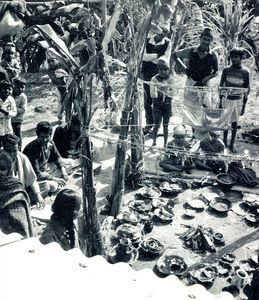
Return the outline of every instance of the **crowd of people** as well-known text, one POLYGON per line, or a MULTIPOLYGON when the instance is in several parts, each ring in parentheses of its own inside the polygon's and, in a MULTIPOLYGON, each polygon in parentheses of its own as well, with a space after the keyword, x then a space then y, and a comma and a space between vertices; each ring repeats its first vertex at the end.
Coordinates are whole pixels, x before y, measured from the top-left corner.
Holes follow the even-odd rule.
MULTIPOLYGON (((142 64, 142 78, 144 81, 144 103, 146 122, 146 126, 143 130, 144 135, 151 134, 154 139, 153 146, 156 145, 157 132, 163 119, 164 137, 164 147, 167 148, 168 130, 168 126, 172 112, 172 103, 174 96, 174 90, 175 86, 174 79, 170 71, 172 63, 180 64, 186 75, 185 89, 183 99, 183 106, 190 110, 202 108, 214 108, 211 103, 210 97, 206 97, 207 89, 210 85, 210 81, 218 75, 218 59, 216 53, 211 50, 211 45, 213 41, 213 31, 209 28, 204 28, 200 35, 200 41, 199 45, 174 51, 171 47, 170 42, 167 37, 168 33, 162 28, 162 33, 150 32, 148 38, 142 64)), ((232 131, 231 140, 228 146, 228 131, 225 127, 223 139, 225 145, 231 152, 236 153, 235 142, 239 117, 244 114, 250 88, 250 72, 241 64, 245 54, 244 49, 235 47, 229 52, 230 65, 223 69, 219 86, 219 104, 216 109, 229 110, 228 123, 231 127, 232 131)), ((209 129, 206 131, 193 127, 193 136, 199 140, 210 138, 209 129)), ((183 123, 189 123, 185 119, 183 115, 183 123)), ((222 132, 224 128, 219 128, 222 132)))
MULTIPOLYGON (((27 83, 22 74, 22 70, 19 61, 19 56, 14 43, 7 42, 3 48, 0 66, 0 229, 6 234, 16 232, 25 237, 31 237, 36 235, 31 216, 31 208, 34 206, 40 209, 45 207, 46 197, 54 195, 55 199, 52 209, 53 215, 50 222, 42 234, 41 241, 45 243, 53 241, 59 242, 66 251, 79 245, 73 221, 76 218, 81 206, 81 196, 74 191, 65 188, 68 175, 69 167, 79 164, 81 125, 79 119, 75 113, 68 124, 60 124, 55 131, 52 140, 53 130, 50 121, 42 121, 37 124, 35 132, 35 139, 26 145, 22 145, 22 126, 27 107, 26 87, 27 83), (76 162, 75 165, 71 160, 76 162)), ((66 92, 66 80, 68 75, 60 66, 56 58, 48 58, 48 74, 53 84, 59 89, 61 102, 58 117, 60 121, 62 118, 62 101, 66 92)))
MULTIPOLYGON (((33 236, 33 227, 30 221, 30 207, 34 205, 41 209, 45 204, 45 198, 51 195, 55 195, 56 199, 53 205, 53 217, 41 241, 58 240, 68 236, 70 242, 65 244, 64 248, 74 247, 77 243, 72 224, 80 207, 80 197, 72 191, 65 189, 68 178, 68 168, 73 160, 80 164, 80 145, 81 125, 77 115, 73 115, 68 124, 58 126, 53 134, 53 128, 48 120, 37 123, 35 140, 23 146, 22 126, 27 107, 26 84, 19 61, 19 55, 13 42, 7 42, 3 48, 0 67, 0 187, 5 200, 1 204, 2 215, 11 222, 1 224, 1 229, 5 232, 16 231, 25 236, 33 236), (68 213, 60 210, 67 205, 68 213), (15 222, 15 229, 10 229, 15 222), (59 232, 53 233, 53 229, 59 232)), ((172 103, 174 96, 175 78, 171 71, 171 61, 178 62, 186 72, 186 87, 204 87, 209 86, 210 80, 218 75, 218 61, 217 56, 210 48, 213 38, 213 31, 209 28, 205 28, 200 35, 200 42, 197 46, 176 51, 172 47, 168 29, 165 25, 150 31, 147 37, 146 50, 143 56, 142 72, 146 126, 143 130, 144 135, 153 134, 153 146, 156 146, 159 127, 163 121, 164 148, 167 152, 165 158, 160 162, 160 166, 167 171, 185 171, 190 173, 194 167, 211 171, 216 173, 224 171, 225 166, 223 162, 213 160, 200 160, 198 156, 194 161, 185 155, 180 156, 181 150, 194 151, 187 137, 185 124, 174 126, 173 140, 168 142, 169 132, 168 126, 172 112, 172 103), (171 150, 179 150, 179 155, 175 155, 171 150)), ((241 48, 233 48, 230 53, 231 65, 223 70, 219 87, 245 88, 247 92, 238 94, 229 93, 220 95, 220 108, 223 109, 228 106, 234 106, 229 121, 232 127, 232 134, 229 148, 233 152, 239 116, 244 114, 250 87, 249 72, 241 65, 244 52, 241 48)), ((48 57, 48 74, 52 82, 57 88, 60 94, 60 106, 58 114, 58 118, 61 124, 64 108, 62 104, 67 92, 66 85, 68 74, 60 65, 56 57, 48 57)), ((222 142, 219 132, 208 130, 207 134, 200 139, 195 145, 195 151, 216 154, 223 153, 227 144, 228 130, 224 131, 222 142)), ((200 97, 185 89, 183 104, 203 107, 209 103, 200 103, 200 97)), ((193 127, 193 137, 197 138, 197 130, 193 127)))

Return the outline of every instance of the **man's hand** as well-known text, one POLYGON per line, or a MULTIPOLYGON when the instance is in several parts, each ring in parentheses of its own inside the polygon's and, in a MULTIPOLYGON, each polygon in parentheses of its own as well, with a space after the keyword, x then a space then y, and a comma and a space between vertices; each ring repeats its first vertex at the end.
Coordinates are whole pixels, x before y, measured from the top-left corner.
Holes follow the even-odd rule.
POLYGON ((68 180, 68 176, 67 172, 65 168, 62 168, 61 171, 61 176, 66 182, 68 180))
POLYGON ((43 209, 45 206, 45 202, 40 193, 38 194, 37 195, 38 200, 36 204, 38 209, 43 209))
POLYGON ((4 110, 5 109, 0 108, 0 112, 1 112, 8 116, 9 115, 8 111, 4 110))
POLYGON ((53 180, 57 182, 60 187, 64 187, 66 184, 65 180, 61 178, 55 178, 57 177, 53 178, 53 180))

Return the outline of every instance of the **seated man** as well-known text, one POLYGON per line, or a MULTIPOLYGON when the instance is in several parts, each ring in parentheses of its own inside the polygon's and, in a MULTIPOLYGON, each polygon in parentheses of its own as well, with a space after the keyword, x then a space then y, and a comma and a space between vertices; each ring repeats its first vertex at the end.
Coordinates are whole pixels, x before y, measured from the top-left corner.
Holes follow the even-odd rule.
POLYGON ((190 158, 186 157, 186 155, 182 155, 180 151, 185 150, 190 148, 190 144, 189 143, 186 139, 186 131, 183 125, 178 125, 176 126, 175 126, 173 135, 174 139, 170 142, 168 144, 168 153, 163 161, 160 162, 160 167, 161 167, 167 171, 185 171, 189 172, 192 167, 192 162, 190 158), (179 150, 179 154, 175 154, 170 152, 170 150, 176 151, 179 150))
POLYGON ((23 152, 29 159, 32 165, 37 177, 38 182, 42 192, 43 197, 45 197, 50 193, 56 192, 59 187, 65 186, 65 182, 68 178, 67 174, 66 169, 62 164, 62 160, 60 155, 55 145, 51 139, 52 131, 52 125, 46 121, 42 121, 37 124, 36 135, 37 133, 37 138, 28 144, 25 148, 23 152))
MULTIPOLYGON (((73 169, 78 168, 81 164, 80 158, 81 148, 80 150, 81 145, 81 141, 80 137, 81 133, 81 123, 77 115, 73 115, 70 124, 65 125, 61 125, 57 127, 54 133, 53 140, 57 149, 62 157, 62 159, 66 166, 68 173, 73 169)), ((93 162, 93 168, 96 175, 99 172, 102 166, 98 163, 93 162)), ((94 161, 98 156, 96 149, 95 148, 92 152, 92 157, 94 161)), ((90 145, 93 147, 93 144, 90 145)))
POLYGON ((44 201, 41 195, 40 189, 38 184, 36 175, 29 160, 26 155, 19 151, 19 139, 16 135, 12 134, 5 134, 3 141, 3 147, 5 151, 9 154, 12 159, 13 165, 13 177, 18 178, 21 183, 23 187, 27 192, 30 198, 31 204, 36 204, 38 208, 44 207, 44 201))
MULTIPOLYGON (((199 146, 197 151, 201 150, 201 152, 211 154, 216 154, 223 153, 225 148, 223 141, 219 139, 220 133, 214 131, 210 131, 208 137, 199 142, 199 146)), ((215 160, 209 159, 208 159, 204 162, 198 158, 194 161, 197 168, 206 170, 211 171, 215 173, 224 172, 225 168, 225 162, 218 160, 215 156, 215 160)))
POLYGON ((62 157, 65 158, 79 158, 80 152, 80 143, 79 138, 81 133, 80 129, 81 125, 80 121, 76 115, 72 115, 71 123, 66 125, 60 126, 57 127, 54 133, 53 140, 57 149, 62 157))

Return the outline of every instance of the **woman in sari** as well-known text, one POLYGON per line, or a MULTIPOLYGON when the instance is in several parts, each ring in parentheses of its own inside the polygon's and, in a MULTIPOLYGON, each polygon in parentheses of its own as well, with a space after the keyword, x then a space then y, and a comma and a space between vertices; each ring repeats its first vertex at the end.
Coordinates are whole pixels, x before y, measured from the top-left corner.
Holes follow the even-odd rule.
POLYGON ((20 234, 25 237, 30 237, 34 236, 33 226, 30 214, 29 202, 29 198, 22 185, 20 181, 12 176, 12 160, 9 154, 2 149, 0 152, 0 229, 6 234, 15 232, 20 234))

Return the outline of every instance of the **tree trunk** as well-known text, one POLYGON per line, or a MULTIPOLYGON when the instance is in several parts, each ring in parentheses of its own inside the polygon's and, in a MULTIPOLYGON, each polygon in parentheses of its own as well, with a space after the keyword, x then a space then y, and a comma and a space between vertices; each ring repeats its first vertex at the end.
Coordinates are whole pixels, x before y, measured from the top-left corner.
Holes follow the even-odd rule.
POLYGON ((127 79, 128 85, 126 92, 124 109, 123 109, 120 123, 121 125, 120 129, 120 133, 117 145, 115 160, 115 165, 113 174, 113 178, 111 192, 109 199, 111 206, 111 210, 110 214, 115 217, 117 216, 121 208, 122 201, 122 197, 124 192, 125 166, 125 161, 127 150, 127 142, 129 127, 129 118, 132 108, 132 101, 133 95, 132 91, 133 81, 132 74, 128 73, 127 79))
POLYGON ((124 192, 124 188, 125 166, 125 161, 127 149, 127 141, 129 126, 129 111, 123 110, 122 112, 120 133, 119 138, 117 145, 116 155, 115 160, 115 165, 113 174, 113 178, 110 198, 111 208, 111 215, 115 217, 117 216, 120 210, 122 201, 122 196, 124 192))
MULTIPOLYGON (((86 256, 91 257, 95 255, 102 255, 104 251, 102 236, 100 231, 100 227, 97 210, 96 203, 96 190, 94 186, 94 182, 93 169, 91 149, 91 144, 89 136, 84 136, 82 143, 82 158, 81 162, 82 168, 82 181, 83 203, 83 208, 85 224, 85 228, 86 252, 86 256)), ((85 129, 89 131, 89 128, 85 129)))
POLYGON ((134 188, 138 188, 142 181, 142 179, 144 171, 143 150, 142 132, 140 124, 140 110, 139 105, 137 99, 138 96, 137 91, 134 95, 134 104, 132 113, 131 124, 133 125, 131 129, 131 168, 132 172, 131 176, 132 180, 132 184, 134 188))

